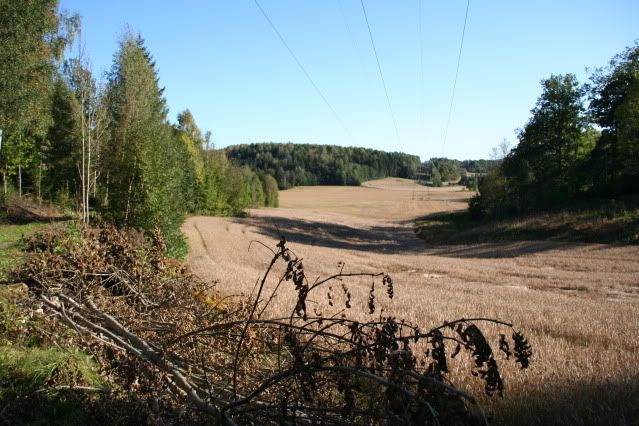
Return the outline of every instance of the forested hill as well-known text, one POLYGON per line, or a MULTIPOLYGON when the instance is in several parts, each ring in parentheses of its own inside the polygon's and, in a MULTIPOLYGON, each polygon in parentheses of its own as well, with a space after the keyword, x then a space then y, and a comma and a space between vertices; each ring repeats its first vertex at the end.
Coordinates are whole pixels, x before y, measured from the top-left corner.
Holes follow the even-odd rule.
POLYGON ((280 189, 303 185, 358 185, 367 180, 391 176, 396 177, 412 178, 420 164, 420 160, 418 156, 394 152, 387 152, 365 148, 307 144, 281 143, 261 143, 230 146, 225 150, 229 159, 241 165, 249 165, 252 169, 274 176, 278 183, 280 189))

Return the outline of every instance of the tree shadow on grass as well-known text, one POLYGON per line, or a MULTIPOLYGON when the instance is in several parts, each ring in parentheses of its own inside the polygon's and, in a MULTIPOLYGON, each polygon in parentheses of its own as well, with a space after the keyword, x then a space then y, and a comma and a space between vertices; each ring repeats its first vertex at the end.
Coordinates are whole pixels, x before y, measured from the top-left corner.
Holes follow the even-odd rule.
POLYGON ((178 424, 201 425, 213 424, 213 419, 206 415, 197 411, 184 400, 182 408, 176 404, 170 405, 159 403, 150 399, 138 399, 134 393, 127 396, 114 396, 107 393, 101 394, 92 394, 72 388, 66 391, 52 391, 34 392, 22 395, 7 395, 3 392, 3 397, 0 403, 0 424, 13 425, 91 425, 95 424, 129 426, 148 424, 178 424))
POLYGON ((276 240, 283 236, 291 243, 298 244, 385 254, 427 254, 457 258, 493 258, 516 257, 556 249, 566 249, 579 244, 567 242, 531 241, 507 241, 495 243, 484 243, 464 244, 442 241, 431 242, 418 238, 411 221, 406 221, 366 227, 358 227, 296 218, 272 216, 266 217, 259 216, 245 219, 232 219, 236 222, 252 226, 261 234, 276 240))
POLYGON ((608 425, 612 426, 639 425, 639 376, 635 373, 623 380, 611 379, 605 381, 577 379, 572 383, 548 383, 541 388, 529 389, 518 389, 517 395, 507 392, 503 401, 495 401, 493 424, 514 425, 608 425))
POLYGON ((339 224, 294 218, 272 217, 253 217, 234 221, 255 227, 258 233, 277 240, 283 235, 290 243, 297 244, 380 253, 395 253, 414 252, 425 248, 424 242, 415 237, 414 232, 411 227, 390 223, 386 226, 374 226, 362 228, 339 224))

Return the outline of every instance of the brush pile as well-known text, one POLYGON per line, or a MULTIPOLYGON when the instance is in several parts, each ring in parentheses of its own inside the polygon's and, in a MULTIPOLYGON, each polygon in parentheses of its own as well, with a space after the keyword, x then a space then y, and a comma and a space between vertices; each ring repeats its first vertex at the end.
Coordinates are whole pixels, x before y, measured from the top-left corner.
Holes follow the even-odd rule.
MULTIPOLYGON (((522 369, 528 367, 532 351, 526 339, 509 324, 493 319, 460 319, 426 330, 397 318, 376 314, 375 297, 393 297, 395 290, 392 278, 384 273, 346 273, 343 266, 335 275, 309 282, 302 261, 288 248, 284 237, 272 250, 272 258, 252 296, 231 302, 215 293, 215 285, 201 282, 178 263, 165 259, 163 237, 157 230, 148 238, 105 225, 95 228, 48 228, 27 240, 31 260, 13 274, 12 281, 28 285, 32 309, 42 311, 51 321, 47 335, 72 335, 72 343, 93 356, 113 384, 112 398, 135 399, 139 410, 154 423, 285 424, 486 424, 486 416, 472 396, 452 385, 449 376, 448 361, 465 353, 473 360, 471 374, 484 381, 485 393, 502 395, 504 386, 498 365, 498 357, 518 363, 522 369), (351 295, 346 282, 350 276, 369 276, 372 282, 368 303, 370 322, 352 321, 343 313, 326 317, 308 309, 309 295, 327 297, 329 304, 351 307, 351 295), (293 286, 298 297, 288 316, 276 318, 265 315, 280 286, 293 286), (495 352, 478 325, 488 322, 504 329, 495 352), (266 291, 269 279, 274 283, 274 290, 266 291), (384 296, 376 294, 376 289, 384 288, 384 296)), ((108 413, 113 421, 127 423, 115 413, 108 413)))

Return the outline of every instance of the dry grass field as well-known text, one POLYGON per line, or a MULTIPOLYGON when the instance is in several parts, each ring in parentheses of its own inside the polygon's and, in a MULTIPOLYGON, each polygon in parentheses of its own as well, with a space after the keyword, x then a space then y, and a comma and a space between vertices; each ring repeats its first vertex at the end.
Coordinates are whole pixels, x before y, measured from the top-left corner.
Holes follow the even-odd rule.
MULTIPOLYGON (((390 302, 379 295, 377 300, 386 313, 418 323, 423 328, 461 317, 493 317, 512 322, 526 334, 533 346, 534 353, 531 369, 519 372, 509 363, 504 365, 506 398, 485 398, 484 402, 499 424, 639 424, 639 246, 628 246, 538 241, 528 241, 473 244, 429 244, 415 237, 412 219, 430 213, 465 208, 470 193, 459 187, 437 188, 420 187, 398 178, 367 182, 363 187, 302 187, 280 192, 281 208, 252 210, 248 218, 191 217, 183 227, 191 245, 189 261, 195 273, 207 280, 219 280, 218 289, 227 294, 250 294, 272 254, 259 245, 248 246, 251 240, 258 240, 274 248, 280 234, 285 235, 291 249, 303 258, 308 276, 326 276, 338 270, 338 262, 345 262, 347 272, 387 271, 395 280, 395 298, 390 302)), ((352 280, 349 284, 356 302, 348 315, 364 318, 370 281, 352 280)), ((454 361, 453 382, 478 394, 482 393, 481 382, 468 377, 468 361, 458 358, 454 361)), ((291 289, 281 289, 272 311, 291 313, 294 294, 291 289)), ((330 312, 324 293, 315 294, 316 309, 326 315, 330 312)))

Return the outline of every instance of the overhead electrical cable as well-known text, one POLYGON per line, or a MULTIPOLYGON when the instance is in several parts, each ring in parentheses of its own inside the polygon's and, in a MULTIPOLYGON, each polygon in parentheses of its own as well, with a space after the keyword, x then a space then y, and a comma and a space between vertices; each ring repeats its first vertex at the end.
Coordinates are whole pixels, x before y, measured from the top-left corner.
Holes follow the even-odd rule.
POLYGON ((269 17, 258 1, 259 0, 254 0, 254 2, 261 12, 262 14, 287 50, 313 87, 318 94, 348 135, 352 142, 354 139, 350 131, 344 122, 315 82, 301 62, 290 47, 280 32, 269 17))
POLYGON ((420 76, 420 90, 417 92, 421 95, 419 96, 420 112, 420 117, 421 129, 425 134, 424 129, 425 119, 426 115, 425 110, 425 104, 424 93, 425 89, 424 66, 424 52, 423 45, 422 22, 422 0, 418 0, 418 30, 420 54, 420 68, 419 72, 420 76))
MULTIPOLYGON (((424 123, 426 114, 425 115, 424 85, 425 87, 423 56, 423 46, 422 23, 422 0, 418 0, 418 27, 419 49, 419 59, 420 57, 419 66, 420 90, 417 91, 419 95, 419 120, 421 129, 421 133, 425 135, 424 123)), ((419 177, 419 168, 418 166, 413 183, 412 200, 415 199, 416 188, 419 177)))
POLYGON ((400 139, 398 127, 394 112, 393 111, 387 87, 384 79, 382 70, 377 52, 368 18, 363 0, 360 0, 361 5, 365 19, 371 43, 376 60, 379 73, 380 77, 384 90, 389 110, 394 125, 397 141, 400 145, 400 139))
POLYGON ((442 155, 443 157, 445 145, 447 140, 448 133, 451 120, 454 100, 460 65, 465 35, 469 10, 470 0, 467 0, 467 4, 466 9, 462 34, 459 50, 456 70, 451 98, 449 108, 448 116, 444 136, 442 147, 442 155))
POLYGON ((365 69, 364 62, 359 46, 355 37, 350 27, 346 14, 342 5, 342 1, 337 1, 340 12, 342 16, 345 27, 353 46, 353 48, 356 53, 359 63, 363 71, 365 69))

